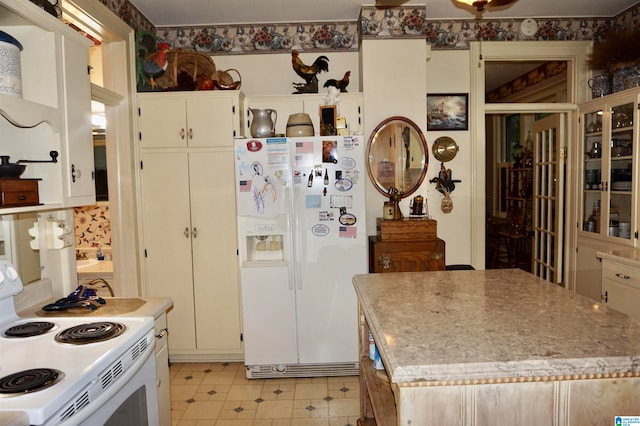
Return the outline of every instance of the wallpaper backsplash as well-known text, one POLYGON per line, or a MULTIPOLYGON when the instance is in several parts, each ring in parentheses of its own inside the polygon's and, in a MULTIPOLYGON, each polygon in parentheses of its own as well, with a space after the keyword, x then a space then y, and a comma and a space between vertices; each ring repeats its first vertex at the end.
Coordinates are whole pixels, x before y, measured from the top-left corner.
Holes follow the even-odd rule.
POLYGON ((80 207, 74 208, 75 244, 76 248, 86 248, 111 247, 110 212, 108 203, 98 203, 97 205, 80 207))

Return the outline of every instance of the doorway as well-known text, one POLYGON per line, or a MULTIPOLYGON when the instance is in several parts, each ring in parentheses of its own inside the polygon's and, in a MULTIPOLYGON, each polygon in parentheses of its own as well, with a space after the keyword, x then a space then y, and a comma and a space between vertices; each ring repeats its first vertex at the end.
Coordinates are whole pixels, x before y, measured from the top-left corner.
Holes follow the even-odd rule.
POLYGON ((125 297, 133 297, 141 294, 138 261, 138 239, 136 217, 137 196, 135 190, 135 151, 132 143, 133 133, 133 115, 132 106, 136 94, 135 85, 135 65, 132 60, 135 47, 135 40, 132 28, 100 3, 93 0, 64 0, 61 4, 65 20, 72 23, 94 40, 98 41, 92 50, 91 56, 92 98, 105 104, 105 115, 110 129, 105 138, 107 163, 109 180, 109 205, 112 241, 111 241, 114 269, 115 295, 125 297))
MULTIPOLYGON (((511 43, 490 42, 472 43, 470 48, 472 74, 471 91, 474 95, 470 103, 471 119, 478 125, 471 128, 471 139, 486 142, 472 145, 472 163, 478 166, 473 170, 474 180, 474 191, 489 194, 487 175, 497 163, 494 153, 489 147, 491 142, 488 134, 495 126, 492 116, 498 114, 528 114, 561 113, 566 114, 567 118, 566 148, 564 153, 569 159, 575 145, 575 117, 573 113, 577 108, 577 104, 588 98, 588 87, 586 83, 589 73, 585 66, 590 43, 586 42, 549 43, 537 43, 515 42, 511 43), (511 62, 532 61, 550 61, 561 60, 567 63, 566 97, 560 102, 548 102, 544 100, 497 103, 489 103, 485 101, 485 63, 493 61, 511 62)), ((486 248, 491 241, 486 236, 486 217, 492 210, 491 197, 479 197, 472 202, 472 264, 477 265, 484 265, 487 257, 486 248)), ((563 282, 571 282, 571 263, 576 261, 567 249, 577 237, 570 229, 565 227, 568 231, 560 251, 567 255, 562 257, 564 266, 561 273, 563 282)), ((564 198, 569 201, 562 204, 567 210, 566 218, 571 217, 571 209, 575 208, 573 200, 575 196, 569 183, 564 198)))

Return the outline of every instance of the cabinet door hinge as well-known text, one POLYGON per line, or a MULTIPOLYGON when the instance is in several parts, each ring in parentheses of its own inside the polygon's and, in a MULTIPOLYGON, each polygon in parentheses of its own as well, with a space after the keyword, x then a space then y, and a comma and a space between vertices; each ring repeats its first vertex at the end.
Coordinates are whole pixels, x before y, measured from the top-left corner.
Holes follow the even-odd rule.
POLYGON ((240 337, 240 341, 243 342, 243 335, 241 332, 240 337))
POLYGON ((234 128, 233 135, 234 139, 236 136, 236 131, 234 128))
POLYGON ((236 250, 236 255, 239 256, 239 249, 236 250))
POLYGON ((138 115, 140 118, 141 114, 141 109, 142 108, 138 107, 138 115))
POLYGON ((148 250, 144 249, 144 257, 147 258, 148 256, 147 255, 147 251, 148 250))
POLYGON ((141 159, 140 164, 140 169, 143 170, 143 162, 141 159))
POLYGON ((232 112, 235 116, 236 110, 236 108, 234 104, 232 107, 232 112))
POLYGON ((142 135, 140 131, 139 133, 139 141, 141 141, 142 137, 142 135))
POLYGON ((635 235, 634 233, 635 237, 635 239, 638 239, 639 238, 639 234, 638 231, 635 231, 635 235))
POLYGON ((91 70, 94 68, 90 65, 87 65, 87 74, 89 75, 91 74, 91 70))

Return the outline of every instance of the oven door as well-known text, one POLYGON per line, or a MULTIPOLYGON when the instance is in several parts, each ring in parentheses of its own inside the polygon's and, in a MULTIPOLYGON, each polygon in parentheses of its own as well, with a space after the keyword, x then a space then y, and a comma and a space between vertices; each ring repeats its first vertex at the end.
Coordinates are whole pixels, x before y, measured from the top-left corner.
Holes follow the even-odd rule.
MULTIPOLYGON (((137 372, 129 379, 125 377, 120 378, 124 385, 113 392, 106 401, 78 424, 85 426, 105 425, 110 426, 159 426, 159 413, 157 387, 155 357, 152 351, 148 351, 147 358, 137 372)), ((77 424, 78 419, 71 417, 71 424, 77 424)))

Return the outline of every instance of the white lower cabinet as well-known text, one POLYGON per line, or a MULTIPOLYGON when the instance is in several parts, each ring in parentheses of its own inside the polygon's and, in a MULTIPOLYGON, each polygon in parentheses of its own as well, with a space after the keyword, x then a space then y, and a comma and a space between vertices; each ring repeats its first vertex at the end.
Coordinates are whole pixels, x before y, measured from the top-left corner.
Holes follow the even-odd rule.
POLYGON ((166 317, 166 313, 163 312, 159 317, 155 318, 154 330, 156 341, 155 347, 156 369, 158 392, 160 426, 169 426, 172 424, 171 417, 171 407, 170 384, 168 353, 167 339, 168 333, 166 317))
POLYGON ((142 218, 144 252, 145 290, 147 296, 172 297, 174 305, 168 314, 168 345, 171 361, 242 359, 239 286, 237 271, 237 253, 233 147, 215 150, 191 152, 187 150, 144 150, 141 156, 142 218))
POLYGON ((626 314, 636 319, 640 319, 640 268, 636 268, 606 259, 602 259, 602 302, 611 308, 626 314))

